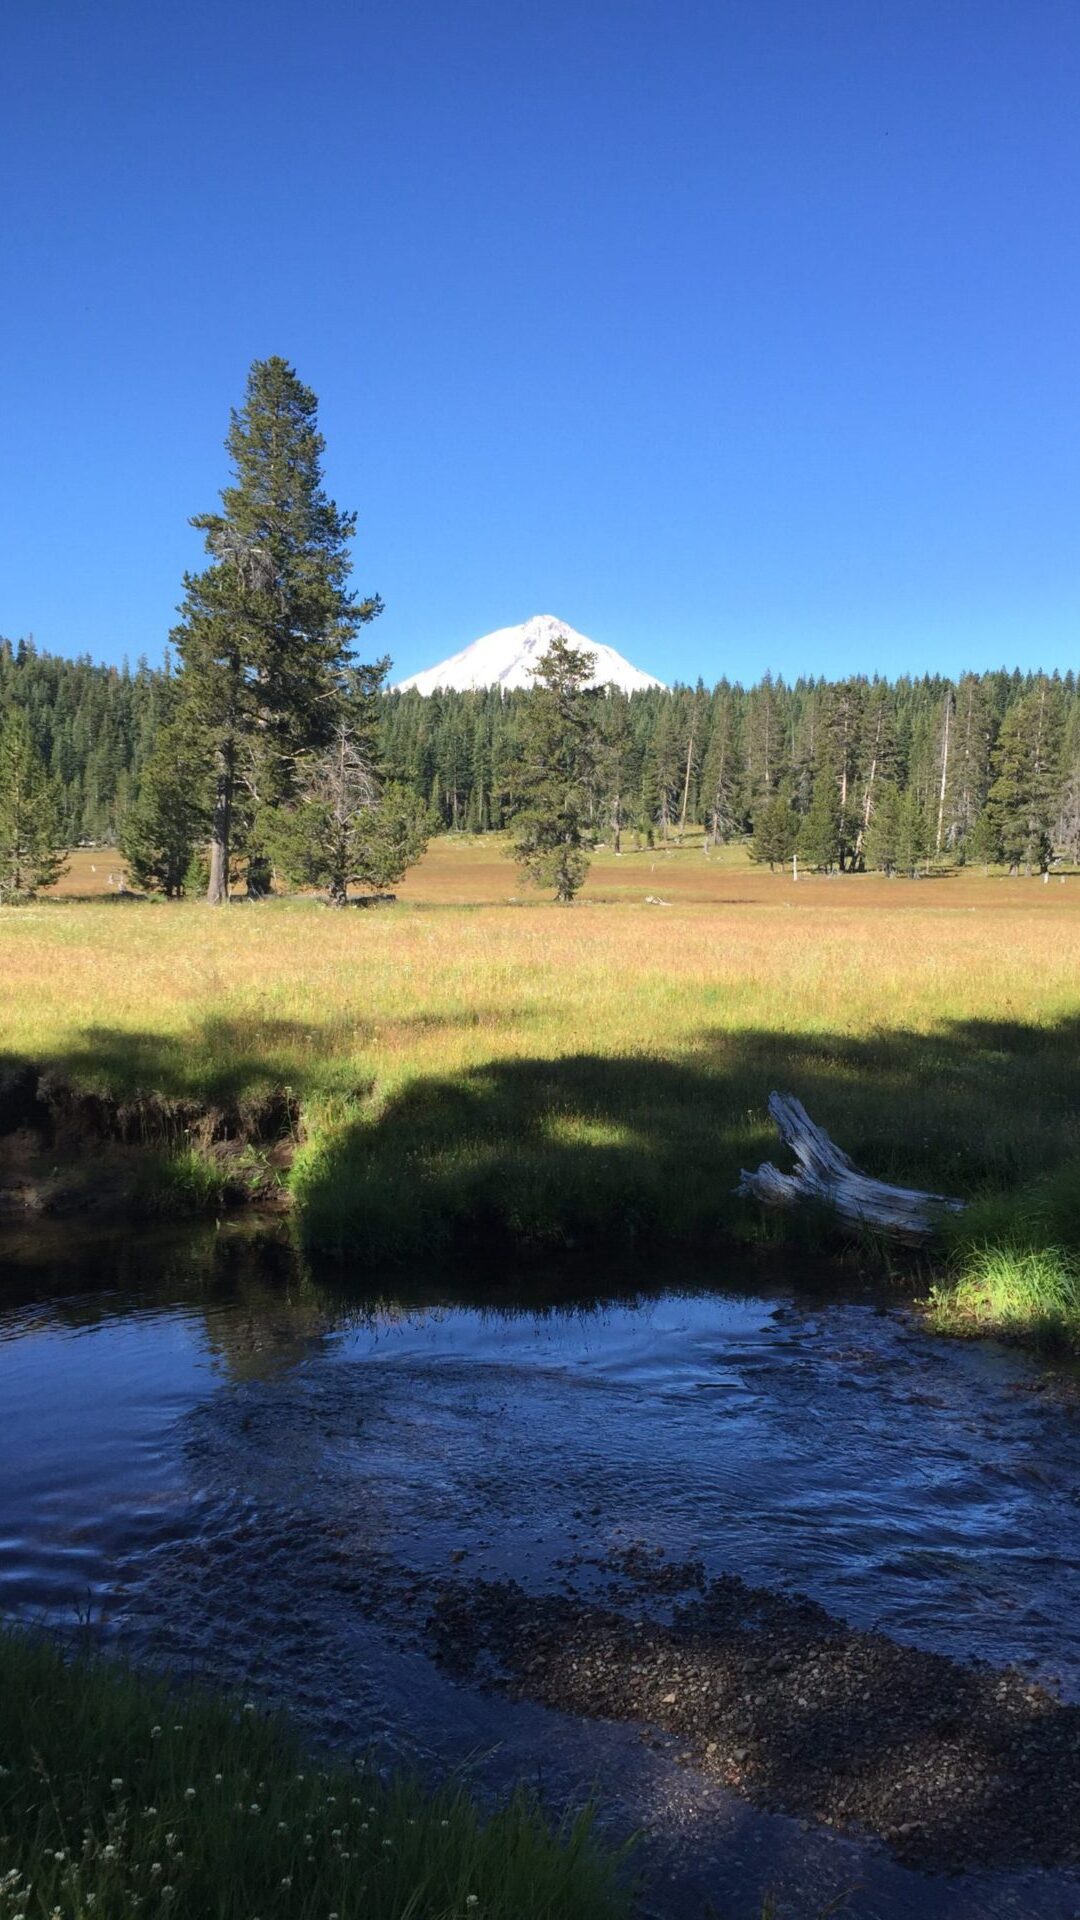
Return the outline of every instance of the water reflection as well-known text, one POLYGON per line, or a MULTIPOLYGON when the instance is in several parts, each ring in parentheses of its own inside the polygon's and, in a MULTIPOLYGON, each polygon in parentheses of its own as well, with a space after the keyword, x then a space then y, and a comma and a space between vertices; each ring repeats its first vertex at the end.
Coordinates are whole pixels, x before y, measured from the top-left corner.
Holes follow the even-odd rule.
MULTIPOLYGON (((135 1653, 260 1687, 329 1736, 448 1758, 500 1742, 527 1772, 530 1753, 552 1764, 551 1728, 539 1711, 489 1702, 440 1676, 423 1650, 424 1583, 447 1572, 512 1577, 533 1590, 596 1579, 598 1561, 634 1542, 769 1586, 806 1591, 843 1617, 955 1655, 1021 1663, 1080 1698, 1080 1507, 1076 1494, 1076 1402, 1020 1354, 934 1342, 878 1301, 750 1290, 741 1295, 627 1270, 608 1277, 493 1273, 373 1286, 299 1263, 284 1239, 239 1232, 25 1244, 0 1263, 0 1606, 63 1622, 90 1606, 135 1653)), ((574 1778, 609 1736, 596 1728, 574 1730, 574 1778)), ((624 1790, 637 1768, 620 1733, 624 1790)))

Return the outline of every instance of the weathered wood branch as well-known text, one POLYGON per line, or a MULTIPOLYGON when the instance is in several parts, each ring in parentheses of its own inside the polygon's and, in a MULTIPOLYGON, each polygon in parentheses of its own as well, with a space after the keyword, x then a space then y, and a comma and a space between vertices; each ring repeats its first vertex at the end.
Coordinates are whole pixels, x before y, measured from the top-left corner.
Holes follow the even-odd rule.
POLYGON ((772 1092, 767 1106, 784 1143, 791 1148, 798 1164, 795 1173, 785 1174, 767 1161, 754 1172, 743 1171, 737 1192, 769 1206, 791 1208, 808 1202, 831 1209, 843 1223, 857 1228, 868 1227, 909 1244, 920 1244, 939 1230, 942 1214, 962 1212, 965 1203, 957 1199, 891 1185, 864 1174, 809 1116, 797 1098, 772 1092))

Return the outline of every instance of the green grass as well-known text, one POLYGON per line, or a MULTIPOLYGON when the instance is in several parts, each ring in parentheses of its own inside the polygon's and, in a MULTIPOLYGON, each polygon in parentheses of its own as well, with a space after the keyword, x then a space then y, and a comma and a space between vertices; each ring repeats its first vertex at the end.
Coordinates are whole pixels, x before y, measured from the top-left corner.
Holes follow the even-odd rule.
POLYGON ((1039 1345, 1080 1348, 1080 1262, 1070 1251, 1054 1246, 1030 1247, 1007 1242, 974 1247, 965 1255, 955 1276, 934 1286, 930 1300, 930 1322, 942 1332, 1019 1335, 1039 1345))
POLYGON ((464 1789, 452 1784, 430 1794, 406 1777, 384 1782, 371 1770, 314 1764, 287 1727, 248 1706, 170 1687, 98 1660, 66 1655, 47 1639, 0 1631, 0 1917, 9 1920, 129 1920, 134 1913, 178 1920, 435 1920, 616 1920, 630 1909, 622 1857, 598 1843, 589 1810, 554 1824, 532 1796, 518 1790, 497 1810, 483 1814, 464 1789))
POLYGON ((276 900, 215 913, 200 905, 50 900, 0 917, 0 1122, 5 1076, 42 1068, 77 1147, 81 1113, 114 1114, 118 1138, 179 1156, 172 1171, 156 1170, 162 1208, 217 1210, 231 1183, 263 1194, 279 1178, 302 1244, 371 1263, 518 1251, 707 1249, 711 1258, 743 1261, 746 1242, 829 1238, 822 1219, 768 1216, 734 1194, 740 1170, 780 1151, 765 1106, 773 1088, 793 1092, 855 1162, 881 1178, 969 1200, 957 1253, 982 1245, 1080 1248, 1080 884, 1051 887, 958 873, 923 882, 791 880, 688 849, 597 860, 584 899, 570 911, 525 893, 499 845, 438 842, 389 912, 331 914, 312 900, 276 900))

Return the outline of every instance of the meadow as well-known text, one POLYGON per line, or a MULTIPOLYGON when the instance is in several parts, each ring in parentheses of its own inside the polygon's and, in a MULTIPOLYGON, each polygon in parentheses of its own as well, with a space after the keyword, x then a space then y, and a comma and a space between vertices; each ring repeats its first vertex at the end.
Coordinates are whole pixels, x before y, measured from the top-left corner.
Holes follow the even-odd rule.
MULTIPOLYGON (((1080 1115, 1075 1094, 1080 1032, 1080 875, 1055 873, 1048 884, 970 869, 915 880, 777 873, 751 867, 740 848, 706 855, 698 835, 681 847, 598 854, 580 901, 562 909, 524 885, 496 839, 439 839, 387 908, 332 913, 310 898, 235 903, 227 912, 118 897, 116 856, 81 850, 54 895, 0 915, 3 1054, 119 1105, 172 1155, 172 1190, 214 1202, 213 1158, 192 1147, 195 1106, 231 1115, 221 1131, 243 1132, 242 1115, 269 1112, 284 1089, 298 1141, 280 1172, 299 1234, 308 1244, 375 1261, 489 1250, 700 1246, 725 1259, 746 1243, 776 1243, 801 1231, 791 1217, 765 1217, 732 1194, 741 1169, 777 1152, 764 1106, 772 1087, 792 1090, 858 1163, 885 1178, 956 1194, 970 1202, 951 1251, 968 1284, 963 1300, 938 1276, 955 1328, 999 1318, 974 1254, 1038 1255, 1059 1304, 1041 1324, 1071 1325, 1080 1224, 1080 1115)), ((269 1152, 254 1124, 245 1151, 269 1152)))

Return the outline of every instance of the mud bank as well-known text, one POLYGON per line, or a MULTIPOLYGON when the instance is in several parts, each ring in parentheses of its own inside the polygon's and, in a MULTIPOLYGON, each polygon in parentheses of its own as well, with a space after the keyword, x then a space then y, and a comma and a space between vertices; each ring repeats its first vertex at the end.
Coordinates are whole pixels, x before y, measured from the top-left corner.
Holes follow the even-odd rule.
POLYGON ((152 1092, 119 1094, 76 1084, 53 1069, 20 1063, 0 1072, 0 1217, 83 1214, 134 1216, 249 1205, 271 1208, 283 1200, 283 1179, 300 1133, 300 1102, 285 1089, 270 1089, 210 1102, 152 1092))

